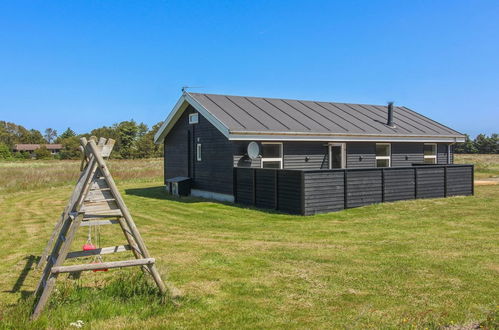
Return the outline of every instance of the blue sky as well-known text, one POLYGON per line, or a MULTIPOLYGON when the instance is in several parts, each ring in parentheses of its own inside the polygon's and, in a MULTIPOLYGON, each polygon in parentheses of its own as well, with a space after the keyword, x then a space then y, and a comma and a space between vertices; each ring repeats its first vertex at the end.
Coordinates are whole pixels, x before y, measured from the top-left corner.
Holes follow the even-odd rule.
POLYGON ((180 95, 181 86, 202 86, 192 91, 227 94, 308 99, 344 102, 382 104, 391 101, 414 109, 462 132, 471 134, 499 132, 499 1, 211 1, 0 1, 0 120, 10 121, 41 130, 51 126, 61 132, 68 126, 81 133, 97 127, 133 118, 151 125, 165 118, 180 95))

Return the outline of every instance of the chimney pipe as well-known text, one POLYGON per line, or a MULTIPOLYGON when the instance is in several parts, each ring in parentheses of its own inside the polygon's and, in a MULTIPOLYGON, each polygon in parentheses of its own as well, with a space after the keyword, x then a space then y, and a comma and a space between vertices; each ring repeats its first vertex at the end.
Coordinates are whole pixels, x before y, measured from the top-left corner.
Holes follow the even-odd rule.
POLYGON ((387 125, 390 127, 395 127, 394 123, 393 122, 393 102, 388 102, 388 114, 387 125))

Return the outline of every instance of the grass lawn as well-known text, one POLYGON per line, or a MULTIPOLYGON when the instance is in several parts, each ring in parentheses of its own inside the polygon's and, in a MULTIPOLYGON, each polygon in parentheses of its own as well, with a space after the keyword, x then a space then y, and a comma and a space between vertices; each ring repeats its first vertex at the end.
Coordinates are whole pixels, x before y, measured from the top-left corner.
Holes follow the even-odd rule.
MULTIPOLYGON (((170 199, 163 193, 161 180, 137 181, 124 177, 118 184, 164 280, 181 291, 181 296, 173 299, 161 299, 153 285, 136 268, 84 274, 77 281, 61 275, 50 305, 37 322, 27 322, 31 308, 30 295, 39 276, 32 266, 45 244, 72 188, 67 184, 57 187, 36 185, 36 189, 0 190, 0 322, 0 328, 71 328, 70 323, 82 319, 85 328, 374 328, 436 328, 460 325, 480 325, 491 328, 499 327, 499 185, 475 187, 475 196, 387 203, 309 217, 293 216, 190 198, 170 199)), ((125 243, 115 226, 104 226, 102 246, 125 243)), ((85 240, 86 232, 82 229, 73 249, 79 249, 85 240)))

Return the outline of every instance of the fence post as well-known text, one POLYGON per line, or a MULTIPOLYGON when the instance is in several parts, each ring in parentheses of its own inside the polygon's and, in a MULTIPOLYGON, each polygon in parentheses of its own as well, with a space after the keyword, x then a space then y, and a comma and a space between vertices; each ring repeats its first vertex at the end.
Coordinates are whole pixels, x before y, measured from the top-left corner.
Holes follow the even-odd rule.
POLYGON ((344 209, 347 209, 348 205, 348 200, 347 202, 348 197, 347 180, 347 169, 344 169, 344 209))
POLYGON ((279 185, 278 180, 278 172, 277 168, 274 172, 274 188, 275 190, 274 195, 274 199, 275 209, 278 210, 278 189, 279 185))
POLYGON ((474 195, 474 165, 471 165, 471 172, 472 170, 471 177, 471 195, 474 195))
POLYGON ((252 169, 252 177, 253 193, 253 206, 256 206, 256 169, 252 169))
POLYGON ((417 187, 417 167, 414 167, 414 197, 416 200, 418 196, 417 187))
POLYGON ((239 202, 237 200, 237 169, 235 166, 233 169, 233 189, 234 203, 235 203, 239 202))
POLYGON ((444 167, 444 197, 447 197, 447 167, 446 165, 442 166, 444 167))
POLYGON ((300 192, 301 190, 301 214, 304 215, 306 214, 305 205, 305 177, 304 171, 301 171, 300 185, 301 187, 300 192))
POLYGON ((381 170, 381 178, 382 182, 381 186, 382 194, 382 202, 385 202, 385 171, 383 167, 381 170))

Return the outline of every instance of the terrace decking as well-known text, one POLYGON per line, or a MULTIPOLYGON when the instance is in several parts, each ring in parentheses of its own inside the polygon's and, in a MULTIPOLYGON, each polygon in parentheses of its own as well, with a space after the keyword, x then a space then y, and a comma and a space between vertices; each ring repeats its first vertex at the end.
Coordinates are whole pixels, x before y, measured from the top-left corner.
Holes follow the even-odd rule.
POLYGON ((358 168, 323 170, 302 170, 234 168, 234 191, 236 203, 277 210, 288 213, 307 215, 330 212, 377 203, 393 201, 426 198, 435 198, 462 195, 474 195, 473 184, 474 170, 473 165, 425 165, 421 166, 381 168, 358 168))

